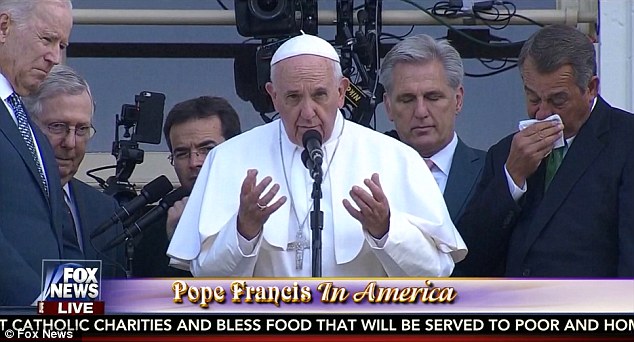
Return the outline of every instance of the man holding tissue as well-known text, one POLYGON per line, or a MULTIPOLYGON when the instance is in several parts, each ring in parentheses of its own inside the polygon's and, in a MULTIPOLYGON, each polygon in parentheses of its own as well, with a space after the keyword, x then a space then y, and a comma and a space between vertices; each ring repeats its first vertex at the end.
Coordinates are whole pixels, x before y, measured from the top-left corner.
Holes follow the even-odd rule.
POLYGON ((456 266, 460 274, 474 276, 538 277, 634 277, 634 157, 634 115, 612 107, 598 95, 599 81, 597 76, 595 51, 589 38, 574 28, 556 25, 542 28, 526 42, 519 56, 519 64, 527 101, 528 116, 534 120, 520 123, 521 130, 503 139, 489 150, 478 188, 458 226, 470 251, 468 257, 456 266))

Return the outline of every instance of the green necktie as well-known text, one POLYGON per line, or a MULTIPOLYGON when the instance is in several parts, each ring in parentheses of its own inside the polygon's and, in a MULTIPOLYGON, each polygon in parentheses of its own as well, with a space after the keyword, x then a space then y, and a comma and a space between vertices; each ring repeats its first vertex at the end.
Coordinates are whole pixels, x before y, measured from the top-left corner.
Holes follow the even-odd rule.
POLYGON ((563 160, 565 151, 565 146, 562 146, 553 150, 550 154, 547 160, 547 164, 545 182, 545 191, 550 184, 563 160))

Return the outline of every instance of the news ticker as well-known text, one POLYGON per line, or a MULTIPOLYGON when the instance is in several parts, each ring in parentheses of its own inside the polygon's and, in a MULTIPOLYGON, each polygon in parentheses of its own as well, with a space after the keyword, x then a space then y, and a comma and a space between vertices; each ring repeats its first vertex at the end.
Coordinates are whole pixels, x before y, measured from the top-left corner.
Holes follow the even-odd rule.
POLYGON ((211 336, 250 335, 382 335, 388 337, 392 335, 436 335, 503 336, 568 336, 585 340, 589 338, 632 338, 634 334, 634 317, 630 315, 439 315, 388 315, 376 313, 372 315, 317 315, 313 314, 299 315, 257 315, 253 314, 233 315, 126 315, 56 317, 46 316, 0 316, 1 337, 26 339, 39 338, 74 339, 92 336, 126 336, 207 335, 211 336))

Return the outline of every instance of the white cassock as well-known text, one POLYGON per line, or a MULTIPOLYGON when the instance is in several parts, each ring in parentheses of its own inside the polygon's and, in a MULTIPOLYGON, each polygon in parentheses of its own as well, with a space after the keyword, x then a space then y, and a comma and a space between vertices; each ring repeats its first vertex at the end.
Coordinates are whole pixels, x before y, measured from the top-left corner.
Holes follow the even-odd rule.
MULTIPOLYGON (((321 208, 324 213, 322 241, 322 277, 386 276, 449 276, 455 264, 466 256, 466 246, 451 220, 438 187, 420 155, 401 142, 345 119, 338 112, 332 136, 323 144, 324 158, 321 208), (389 233, 379 241, 363 230, 361 224, 348 213, 341 202, 345 197, 351 201, 349 192, 354 184, 367 189, 362 181, 378 172, 383 190, 389 202, 390 214, 389 233)), ((312 208, 312 180, 301 160, 302 148, 290 142, 279 119, 230 139, 213 150, 205 161, 167 251, 173 266, 188 269, 196 276, 311 277, 311 249, 298 252, 288 246, 298 238, 298 226, 302 229, 302 239, 311 240, 309 213, 312 208), (268 175, 281 187, 274 201, 281 196, 287 196, 287 202, 269 217, 260 236, 248 242, 237 233, 237 218, 241 185, 249 169, 258 169, 258 182, 268 175), (303 254, 300 270, 297 266, 297 257, 303 254)))

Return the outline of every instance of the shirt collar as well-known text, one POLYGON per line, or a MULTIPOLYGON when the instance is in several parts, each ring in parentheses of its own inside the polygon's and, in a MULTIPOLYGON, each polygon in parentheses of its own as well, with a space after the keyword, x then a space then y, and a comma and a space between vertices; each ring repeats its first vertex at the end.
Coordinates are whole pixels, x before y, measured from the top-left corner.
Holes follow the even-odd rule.
POLYGON ((0 98, 1 98, 5 101, 14 91, 11 85, 4 75, 3 76, 0 72, 0 98))
POLYGON ((437 168, 441 170, 447 176, 451 167, 454 153, 458 142, 457 135, 454 131, 453 137, 450 143, 445 146, 445 147, 429 158, 433 161, 437 168))
POLYGON ((71 196, 71 192, 69 183, 66 183, 63 187, 63 193, 64 197, 68 204, 72 202, 71 196))
POLYGON ((593 100, 591 108, 591 111, 593 111, 595 107, 598 100, 598 97, 595 97, 593 100))
MULTIPOLYGON (((567 146, 565 152, 567 153, 568 148, 570 147, 576 137, 576 135, 566 139, 566 144, 567 146)), ((595 107, 598 100, 598 97, 595 97, 593 100, 591 108, 591 112, 593 111, 595 107)))

